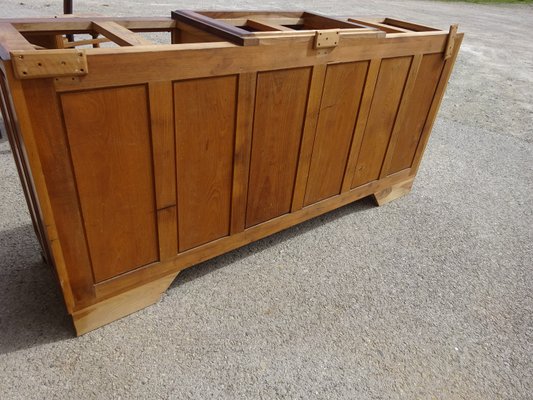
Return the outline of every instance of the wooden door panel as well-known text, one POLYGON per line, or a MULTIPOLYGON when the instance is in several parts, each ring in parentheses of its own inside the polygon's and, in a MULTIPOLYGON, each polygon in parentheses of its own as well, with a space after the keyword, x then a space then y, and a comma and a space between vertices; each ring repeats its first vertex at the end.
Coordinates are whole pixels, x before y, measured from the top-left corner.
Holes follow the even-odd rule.
POLYGON ((85 228, 95 281, 99 282, 117 275, 158 260, 158 243, 156 225, 154 187, 147 96, 145 85, 65 94, 61 96, 64 117, 85 228))
POLYGON ((403 91, 411 63, 413 57, 400 57, 382 60, 370 111, 357 162, 355 174, 352 183, 352 189, 372 181, 378 179, 394 125, 403 91))
POLYGON ((250 168, 246 223, 246 228, 287 213, 290 211, 296 173, 297 164, 307 101, 311 72, 311 68, 299 68, 286 70, 263 72, 259 73, 257 78, 255 111, 250 168))
POLYGON ((426 120, 444 65, 445 61, 440 53, 425 55, 422 59, 415 84, 407 106, 406 115, 399 129, 398 138, 389 170, 389 174, 395 173, 411 166, 426 120))
POLYGON ((304 204, 305 206, 340 193, 355 124, 369 63, 368 61, 338 64, 328 66, 324 86, 310 168, 304 204))
POLYGON ((174 83, 174 99, 177 158, 178 228, 179 251, 181 252, 228 235, 229 234, 233 167, 237 89, 237 76, 224 76, 220 77, 182 81, 174 83))

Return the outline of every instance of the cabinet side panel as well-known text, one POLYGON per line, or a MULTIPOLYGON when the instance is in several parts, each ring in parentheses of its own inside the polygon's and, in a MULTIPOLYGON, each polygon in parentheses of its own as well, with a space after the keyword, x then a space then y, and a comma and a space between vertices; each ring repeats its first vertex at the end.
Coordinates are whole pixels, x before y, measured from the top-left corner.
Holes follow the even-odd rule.
POLYGON ((158 246, 156 224, 154 186, 146 86, 133 86, 64 94, 61 99, 72 159, 95 281, 99 282, 158 260, 158 246))
POLYGON ((2 113, 6 133, 11 147, 17 170, 22 186, 25 198, 28 206, 34 229, 41 246, 43 252, 43 256, 49 264, 53 264, 48 239, 43 224, 42 213, 37 200, 35 186, 30 171, 22 140, 17 132, 16 119, 16 115, 11 103, 6 78, 0 69, 0 109, 2 113))
POLYGON ((249 227, 290 212, 294 187, 298 158, 309 88, 311 73, 311 68, 298 68, 293 69, 258 73, 257 81, 256 99, 251 158, 246 221, 246 226, 249 227))
POLYGON ((175 125, 177 153, 178 231, 179 251, 181 252, 228 235, 230 230, 231 199, 236 111, 237 75, 182 81, 174 83, 175 125))
POLYGON ((355 173, 352 183, 352 189, 379 178, 380 171, 389 142, 411 62, 412 57, 401 57, 382 60, 366 128, 360 150, 355 173))
POLYGON ((308 205, 340 193, 349 151, 364 85, 369 62, 362 62, 337 64, 328 66, 326 76, 314 145, 304 205, 308 205))
POLYGON ((444 60, 441 53, 425 55, 422 60, 415 84, 407 109, 406 116, 400 128, 398 139, 390 167, 389 174, 411 167, 415 152, 430 109, 431 105, 442 71, 444 64, 444 60))

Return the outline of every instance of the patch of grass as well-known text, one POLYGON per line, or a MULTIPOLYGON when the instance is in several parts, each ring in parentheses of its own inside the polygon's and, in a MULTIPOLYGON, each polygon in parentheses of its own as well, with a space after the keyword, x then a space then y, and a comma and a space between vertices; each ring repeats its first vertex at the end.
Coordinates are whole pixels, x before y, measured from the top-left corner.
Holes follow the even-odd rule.
POLYGON ((462 2, 472 3, 487 4, 533 4, 533 0, 444 0, 442 1, 446 1, 453 2, 451 1, 462 2))

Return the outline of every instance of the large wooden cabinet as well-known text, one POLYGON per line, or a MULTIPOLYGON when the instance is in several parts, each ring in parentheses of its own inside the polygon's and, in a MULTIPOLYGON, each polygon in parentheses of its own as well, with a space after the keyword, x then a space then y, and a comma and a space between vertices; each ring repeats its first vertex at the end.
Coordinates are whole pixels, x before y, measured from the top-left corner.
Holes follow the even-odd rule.
POLYGON ((171 18, 81 18, 2 20, 0 24, 2 111, 36 231, 47 260, 56 267, 68 310, 72 314, 78 335, 155 302, 180 270, 368 195, 374 195, 380 205, 410 191, 462 39, 454 26, 448 32, 393 19, 370 20, 334 19, 310 13, 174 12, 171 18), (168 37, 169 44, 151 43, 143 32, 157 32, 168 37), (66 41, 66 34, 75 34, 75 42, 66 41))

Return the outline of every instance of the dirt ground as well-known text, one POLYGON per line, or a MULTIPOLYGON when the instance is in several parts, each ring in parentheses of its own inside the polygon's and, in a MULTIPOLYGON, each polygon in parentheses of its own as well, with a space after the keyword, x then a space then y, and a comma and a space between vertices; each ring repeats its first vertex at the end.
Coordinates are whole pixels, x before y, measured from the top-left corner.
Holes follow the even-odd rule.
MULTIPOLYGON (((159 304, 80 338, 74 338, 54 276, 41 262, 8 144, 0 142, 0 399, 78 398, 83 399, 210 399, 532 399, 533 387, 533 42, 530 38, 533 5, 483 5, 452 2, 371 0, 364 2, 298 1, 288 4, 279 0, 222 2, 75 1, 75 11, 115 15, 168 16, 171 9, 304 9, 334 15, 397 17, 443 28, 458 22, 466 37, 412 194, 379 209, 366 199, 183 272, 159 304)), ((60 14, 60 1, 0 1, 0 17, 37 16, 60 14)))

